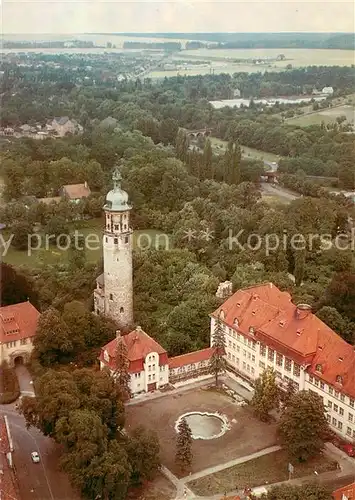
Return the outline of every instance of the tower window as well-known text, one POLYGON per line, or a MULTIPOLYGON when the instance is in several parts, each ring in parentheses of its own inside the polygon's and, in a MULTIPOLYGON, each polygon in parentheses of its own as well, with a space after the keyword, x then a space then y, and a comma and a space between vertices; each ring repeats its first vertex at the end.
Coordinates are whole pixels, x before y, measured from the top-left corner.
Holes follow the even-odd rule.
POLYGON ((119 225, 117 224, 115 224, 114 227, 115 230, 119 230, 119 225))
POLYGON ((114 238, 114 244, 118 244, 118 238, 114 238))
POLYGON ((124 312, 124 308, 122 307, 120 307, 120 313, 123 313, 124 312))
POLYGON ((124 224, 124 229, 127 229, 127 224, 124 224))
POLYGON ((105 240, 107 244, 108 241, 108 238, 106 236, 105 240))
POLYGON ((111 300, 113 300, 113 295, 114 294, 110 293, 109 298, 111 300))
POLYGON ((125 238, 125 243, 127 244, 129 242, 129 238, 127 235, 125 238))

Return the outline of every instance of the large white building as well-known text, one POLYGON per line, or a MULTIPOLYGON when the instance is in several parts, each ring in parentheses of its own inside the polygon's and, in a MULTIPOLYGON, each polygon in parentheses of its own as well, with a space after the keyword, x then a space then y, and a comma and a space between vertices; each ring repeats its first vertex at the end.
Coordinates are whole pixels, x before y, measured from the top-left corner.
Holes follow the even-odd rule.
POLYGON ((132 230, 130 226, 130 212, 132 208, 128 200, 128 194, 121 187, 121 177, 117 168, 113 175, 114 188, 106 195, 106 202, 103 208, 105 213, 105 225, 103 237, 103 250, 104 272, 96 280, 96 289, 94 293, 94 309, 97 314, 104 314, 115 320, 120 327, 129 329, 133 324, 133 283, 132 278, 133 274, 132 267, 132 230))
POLYGON ((286 386, 290 380, 297 390, 310 390, 321 396, 327 411, 327 418, 331 427, 344 437, 351 440, 355 438, 355 348, 346 342, 313 314, 310 307, 305 304, 294 305, 288 292, 282 292, 271 283, 267 283, 240 290, 227 299, 211 316, 211 334, 213 334, 218 317, 224 327, 226 342, 226 357, 229 370, 249 381, 251 385, 267 366, 275 370, 279 384, 286 386))

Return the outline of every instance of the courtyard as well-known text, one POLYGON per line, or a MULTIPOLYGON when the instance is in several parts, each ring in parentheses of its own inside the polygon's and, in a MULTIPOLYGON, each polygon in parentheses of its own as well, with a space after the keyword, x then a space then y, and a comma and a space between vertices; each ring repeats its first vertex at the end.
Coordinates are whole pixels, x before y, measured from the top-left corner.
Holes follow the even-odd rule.
POLYGON ((162 463, 175 474, 180 475, 175 465, 175 442, 176 436, 175 425, 180 416, 189 412, 207 413, 220 415, 227 420, 228 426, 224 433, 216 433, 221 436, 213 439, 195 439, 192 446, 193 460, 191 472, 195 473, 210 467, 225 463, 231 460, 251 454, 277 444, 275 423, 265 424, 254 418, 251 409, 247 406, 241 407, 228 396, 222 393, 203 387, 180 393, 176 393, 159 398, 127 406, 126 411, 126 426, 129 431, 140 425, 155 430, 158 434, 161 445, 161 455, 162 463))

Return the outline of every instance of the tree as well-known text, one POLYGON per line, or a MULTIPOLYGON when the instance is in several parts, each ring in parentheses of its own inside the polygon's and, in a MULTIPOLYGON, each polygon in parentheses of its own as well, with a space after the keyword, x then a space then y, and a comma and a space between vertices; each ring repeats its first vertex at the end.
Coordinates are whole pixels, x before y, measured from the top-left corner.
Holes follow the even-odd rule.
POLYGON ((209 362, 209 369, 210 373, 214 375, 215 379, 215 385, 218 386, 218 378, 220 373, 226 369, 226 362, 224 357, 225 353, 225 337, 222 323, 219 317, 215 325, 214 331, 212 335, 212 346, 214 350, 209 362))
POLYGON ((34 352, 40 362, 44 366, 50 366, 57 363, 67 362, 72 359, 74 348, 71 333, 57 310, 50 308, 43 313, 40 317, 34 342, 34 352))
POLYGON ((211 143, 210 139, 207 139, 205 143, 203 154, 203 162, 204 174, 204 178, 209 179, 213 179, 214 175, 213 170, 213 156, 211 143))
POLYGON ((292 380, 288 380, 287 386, 285 390, 280 389, 280 400, 285 409, 286 408, 287 408, 292 398, 296 392, 296 390, 294 384, 292 380))
POLYGON ((15 249, 22 250, 27 250, 29 242, 29 237, 32 233, 32 225, 28 222, 23 220, 21 221, 16 221, 12 228, 13 234, 13 238, 11 243, 15 249))
POLYGON ((178 425, 178 431, 176 441, 176 450, 175 461, 181 471, 185 471, 191 468, 192 461, 193 457, 191 448, 192 446, 192 433, 190 428, 185 418, 182 418, 178 425))
POLYGON ((355 272, 344 272, 335 274, 325 293, 325 297, 324 302, 325 304, 336 308, 338 312, 347 316, 350 320, 355 321, 355 272))
POLYGON ((115 353, 115 362, 114 377, 121 397, 124 401, 129 399, 131 394, 130 383, 129 365, 129 361, 127 355, 127 347, 125 342, 123 336, 119 335, 117 338, 117 343, 115 353))
POLYGON ((254 393, 251 403, 255 414, 261 421, 267 422, 270 418, 269 412, 277 407, 279 399, 279 391, 276 382, 276 376, 275 372, 272 368, 268 368, 263 371, 261 375, 256 379, 254 393))
POLYGON ((185 163, 187 160, 189 141, 188 137, 184 129, 179 129, 176 139, 176 143, 175 148, 177 157, 183 162, 185 163))
POLYGON ((131 480, 132 484, 136 485, 148 480, 152 480, 161 465, 159 440, 156 432, 148 430, 141 426, 139 426, 133 430, 128 439, 126 447, 131 468, 131 480))
POLYGON ((38 307, 38 295, 35 290, 35 286, 30 276, 19 272, 10 265, 2 262, 0 264, 0 301, 1 306, 5 306, 29 300, 35 307, 38 307))
POLYGON ((294 252, 294 258, 295 264, 293 273, 295 278, 295 284, 297 287, 302 285, 304 275, 305 267, 305 250, 299 250, 294 252))
POLYGON ((283 444, 291 456, 295 457, 299 461, 305 461, 319 454, 330 434, 329 427, 325 415, 323 400, 316 394, 310 391, 300 391, 293 396, 290 401, 288 406, 283 415, 279 425, 279 434, 283 444))

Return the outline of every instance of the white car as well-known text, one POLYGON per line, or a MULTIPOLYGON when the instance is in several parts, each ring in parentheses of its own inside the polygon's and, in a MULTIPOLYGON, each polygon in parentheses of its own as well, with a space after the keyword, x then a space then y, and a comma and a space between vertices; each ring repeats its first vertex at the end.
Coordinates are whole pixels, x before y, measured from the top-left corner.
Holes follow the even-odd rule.
POLYGON ((35 452, 31 452, 31 457, 33 462, 35 463, 39 463, 40 461, 40 457, 38 453, 39 452, 33 451, 35 452))

